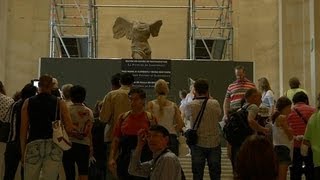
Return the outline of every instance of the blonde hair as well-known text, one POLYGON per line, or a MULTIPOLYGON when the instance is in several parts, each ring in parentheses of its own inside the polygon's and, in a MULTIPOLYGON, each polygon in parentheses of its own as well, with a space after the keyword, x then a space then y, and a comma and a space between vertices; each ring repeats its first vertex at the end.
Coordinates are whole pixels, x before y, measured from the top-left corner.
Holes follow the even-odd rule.
POLYGON ((166 104, 167 99, 166 97, 169 92, 169 88, 167 82, 165 80, 161 79, 157 80, 159 81, 156 81, 155 86, 155 91, 157 95, 157 99, 159 104, 160 110, 160 115, 164 114, 163 113, 163 108, 166 104))

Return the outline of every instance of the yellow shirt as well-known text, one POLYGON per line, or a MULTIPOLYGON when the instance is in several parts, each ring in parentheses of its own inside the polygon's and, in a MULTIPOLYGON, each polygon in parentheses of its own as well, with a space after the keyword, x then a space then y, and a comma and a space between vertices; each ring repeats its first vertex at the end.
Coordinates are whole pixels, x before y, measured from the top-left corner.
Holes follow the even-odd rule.
POLYGON ((125 86, 121 86, 119 89, 111 91, 104 97, 103 104, 100 113, 100 120, 104 122, 107 122, 110 127, 106 135, 108 137, 106 137, 108 141, 111 141, 111 137, 113 129, 119 115, 130 110, 131 109, 129 101, 128 95, 130 88, 131 87, 125 86))
POLYGON ((307 94, 307 93, 304 89, 300 88, 296 88, 294 89, 290 89, 286 91, 285 96, 286 96, 292 101, 294 95, 298 92, 302 91, 307 94))

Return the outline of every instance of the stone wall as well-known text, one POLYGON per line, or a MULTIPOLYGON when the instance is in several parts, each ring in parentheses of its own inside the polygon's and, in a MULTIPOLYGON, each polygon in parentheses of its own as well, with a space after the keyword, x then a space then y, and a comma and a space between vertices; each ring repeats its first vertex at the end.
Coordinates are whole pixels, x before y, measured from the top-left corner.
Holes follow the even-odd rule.
POLYGON ((278 84, 279 76, 278 62, 279 60, 279 47, 278 8, 277 0, 261 0, 257 1, 253 0, 243 0, 241 1, 234 1, 233 7, 234 11, 233 17, 234 33, 234 59, 239 60, 247 60, 255 62, 255 78, 254 82, 256 83, 259 78, 266 77, 270 82, 272 88, 278 97, 279 82, 278 84))
POLYGON ((0 29, 5 30, 3 35, 5 40, 0 45, 0 49, 5 49, 4 54, 0 56, 0 62, 1 72, 0 79, 5 81, 8 94, 12 95, 15 91, 20 90, 22 86, 38 76, 38 58, 44 56, 48 56, 49 43, 49 4, 47 1, 39 0, 22 1, 18 0, 5 0, 0 2, 8 6, 0 6, 1 12, 5 14, 1 17, 5 23, 0 25, 0 29), (1 71, 3 67, 4 71, 1 71))

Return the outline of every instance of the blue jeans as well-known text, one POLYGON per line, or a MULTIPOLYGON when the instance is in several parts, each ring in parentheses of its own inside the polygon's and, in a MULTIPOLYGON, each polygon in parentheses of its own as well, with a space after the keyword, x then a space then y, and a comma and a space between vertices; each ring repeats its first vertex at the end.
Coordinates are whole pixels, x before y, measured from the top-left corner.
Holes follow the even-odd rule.
POLYGON ((35 140, 27 144, 26 149, 25 155, 24 160, 25 158, 24 167, 24 176, 25 180, 35 180, 40 179, 40 170, 41 172, 41 179, 50 180, 57 180, 58 175, 59 173, 59 169, 62 164, 62 159, 63 151, 54 143, 53 143, 52 139, 43 139, 39 140, 35 140))
POLYGON ((216 147, 212 148, 206 148, 195 145, 191 146, 192 164, 192 166, 193 180, 202 180, 203 178, 204 171, 206 159, 209 169, 210 180, 220 180, 221 176, 221 147, 220 145, 216 147))

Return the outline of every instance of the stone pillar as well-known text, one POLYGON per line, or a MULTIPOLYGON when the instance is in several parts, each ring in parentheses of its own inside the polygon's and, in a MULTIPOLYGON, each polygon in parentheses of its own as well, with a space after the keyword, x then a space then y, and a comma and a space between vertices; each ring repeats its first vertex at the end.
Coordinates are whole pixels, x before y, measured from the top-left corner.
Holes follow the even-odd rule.
POLYGON ((312 45, 311 47, 312 41, 310 31, 312 26, 310 16, 310 0, 303 1, 299 0, 282 0, 282 22, 283 31, 282 35, 283 39, 283 66, 282 75, 284 78, 283 84, 284 90, 290 89, 289 88, 288 80, 294 76, 299 78, 301 82, 301 87, 307 90, 309 94, 311 104, 315 104, 314 94, 314 90, 312 88, 312 80, 311 76, 313 76, 312 72, 311 51, 312 45))

